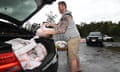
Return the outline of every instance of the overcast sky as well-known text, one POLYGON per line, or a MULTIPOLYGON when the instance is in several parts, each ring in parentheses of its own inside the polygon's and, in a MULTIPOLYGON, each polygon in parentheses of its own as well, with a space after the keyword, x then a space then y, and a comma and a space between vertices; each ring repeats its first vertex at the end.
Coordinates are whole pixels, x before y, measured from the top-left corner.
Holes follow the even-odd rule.
MULTIPOLYGON (((86 22, 88 23, 94 21, 110 21, 110 20, 114 22, 116 22, 120 21, 120 0, 62 0, 63 1, 65 1, 66 2, 68 6, 68 10, 72 11, 73 16, 75 21, 75 23, 80 24, 82 22, 86 22)), ((57 1, 52 4, 53 5, 48 5, 43 8, 42 9, 35 17, 34 16, 31 22, 34 22, 41 23, 46 20, 47 17, 46 14, 47 13, 51 11, 53 11, 53 14, 57 14, 58 16, 56 20, 57 23, 58 21, 58 20, 60 17, 58 10, 58 9, 57 5, 58 1, 61 1, 61 0, 57 0, 57 1)))

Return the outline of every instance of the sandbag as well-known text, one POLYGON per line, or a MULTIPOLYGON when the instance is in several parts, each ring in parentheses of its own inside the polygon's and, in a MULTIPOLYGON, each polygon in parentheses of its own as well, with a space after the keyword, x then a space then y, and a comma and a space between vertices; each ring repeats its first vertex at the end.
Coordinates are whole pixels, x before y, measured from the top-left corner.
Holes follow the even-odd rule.
POLYGON ((33 39, 29 40, 22 39, 20 38, 15 38, 17 39, 13 39, 6 42, 7 43, 11 44, 12 46, 12 48, 16 56, 20 62, 22 67, 23 67, 24 70, 29 69, 33 69, 41 65, 41 61, 44 59, 47 54, 47 53, 46 49, 44 45, 40 43, 37 44, 33 39))

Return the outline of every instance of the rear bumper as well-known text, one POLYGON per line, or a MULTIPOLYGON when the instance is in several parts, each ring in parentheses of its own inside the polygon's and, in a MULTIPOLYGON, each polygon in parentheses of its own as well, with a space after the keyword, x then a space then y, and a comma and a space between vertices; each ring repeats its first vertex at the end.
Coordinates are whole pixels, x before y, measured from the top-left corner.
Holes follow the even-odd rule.
POLYGON ((89 41, 86 42, 89 43, 95 44, 98 43, 102 43, 102 41, 97 41, 95 42, 89 41))
POLYGON ((88 40, 86 41, 87 45, 103 45, 103 41, 101 40, 91 41, 93 40, 88 40))
POLYGON ((97 40, 93 41, 91 40, 93 39, 90 39, 88 40, 87 38, 86 42, 89 43, 102 43, 102 40, 95 39, 97 40))

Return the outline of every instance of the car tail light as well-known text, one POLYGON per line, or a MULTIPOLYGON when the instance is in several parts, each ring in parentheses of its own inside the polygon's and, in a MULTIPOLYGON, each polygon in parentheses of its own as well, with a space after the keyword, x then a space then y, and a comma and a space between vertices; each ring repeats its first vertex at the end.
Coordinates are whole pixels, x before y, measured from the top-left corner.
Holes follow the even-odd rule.
POLYGON ((14 53, 15 52, 9 52, 5 53, 1 53, 0 56, 0 72, 16 72, 22 69, 22 68, 19 62, 14 53))

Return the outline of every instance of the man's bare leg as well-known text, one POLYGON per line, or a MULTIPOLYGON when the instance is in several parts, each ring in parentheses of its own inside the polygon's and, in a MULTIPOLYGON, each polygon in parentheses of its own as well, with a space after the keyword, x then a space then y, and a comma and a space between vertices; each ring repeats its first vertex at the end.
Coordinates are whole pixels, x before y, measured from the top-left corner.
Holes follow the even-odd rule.
POLYGON ((76 59, 72 59, 70 62, 70 66, 71 72, 76 72, 77 70, 77 60, 76 59))
POLYGON ((76 60, 77 64, 77 71, 81 71, 80 60, 80 59, 78 55, 76 60))

